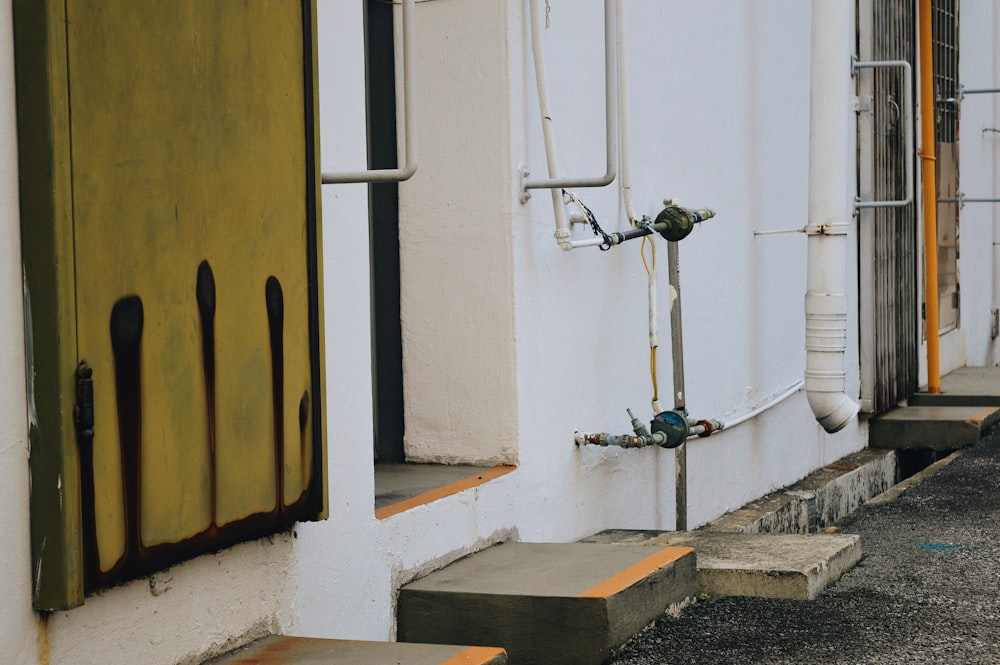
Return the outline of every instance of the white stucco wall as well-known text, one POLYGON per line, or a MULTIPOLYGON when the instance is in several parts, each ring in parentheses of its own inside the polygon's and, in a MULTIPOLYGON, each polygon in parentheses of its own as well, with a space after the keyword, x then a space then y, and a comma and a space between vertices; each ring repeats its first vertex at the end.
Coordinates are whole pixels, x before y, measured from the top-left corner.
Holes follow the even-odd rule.
MULTIPOLYGON (((83 607, 41 619, 31 610, 23 353, 10 9, 0 11, 0 159, 0 358, 3 401, 0 412, 0 598, 0 652, 12 662, 40 665, 194 662, 199 656, 263 632, 382 640, 394 637, 394 592, 402 582, 501 539, 568 541, 607 528, 671 529, 675 523, 673 451, 575 448, 574 430, 629 432, 626 408, 650 419, 646 279, 636 240, 604 254, 593 248, 564 253, 555 244, 550 196, 538 190, 526 206, 518 203, 516 169, 522 162, 537 176, 546 171, 524 1, 419 2, 421 169, 400 191, 408 454, 417 459, 513 461, 519 469, 481 487, 379 521, 373 516, 372 405, 367 189, 362 184, 323 187, 326 366, 330 516, 325 522, 298 525, 292 534, 244 544, 89 598, 83 607)), ((810 8, 802 1, 630 0, 627 15, 633 193, 639 214, 656 215, 665 196, 719 213, 680 244, 687 406, 695 417, 737 419, 800 381, 804 370, 805 236, 797 234, 754 237, 753 230, 801 228, 807 221, 810 8)), ((688 446, 689 525, 701 524, 865 445, 866 427, 856 422, 833 436, 821 431, 801 391, 754 420, 688 446)), ((557 144, 563 175, 600 175, 604 167, 602 0, 551 0, 551 28, 544 33, 557 144)), ((354 169, 365 164, 362 2, 319 0, 321 135, 324 168, 354 169)), ((983 316, 998 301, 994 288, 994 208, 969 206, 962 219, 963 345, 971 362, 998 360, 983 316)), ((997 142, 978 126, 1000 127, 1000 108, 989 97, 965 103, 961 187, 967 194, 993 193, 997 142)), ((971 85, 994 86, 1000 16, 987 0, 964 0, 962 77, 971 85)), ((666 246, 658 241, 661 402, 672 405, 666 246)), ((625 228, 619 192, 614 187, 577 191, 608 231, 625 228)), ((858 394, 856 313, 848 321, 848 393, 858 394)))
POLYGON ((33 663, 35 650, 36 621, 31 609, 30 539, 29 535, 27 413, 25 392, 24 351, 18 195, 16 117, 15 113, 12 23, 10 2, 0 6, 0 92, 0 175, 0 369, 0 396, 0 479, 0 534, 0 594, 3 610, 0 614, 0 653, 13 662, 33 663))

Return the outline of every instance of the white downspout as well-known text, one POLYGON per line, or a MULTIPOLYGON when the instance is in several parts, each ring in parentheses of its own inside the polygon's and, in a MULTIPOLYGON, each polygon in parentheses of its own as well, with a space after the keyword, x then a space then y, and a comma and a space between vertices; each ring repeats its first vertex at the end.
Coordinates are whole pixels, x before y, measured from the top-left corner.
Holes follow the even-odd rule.
POLYGON ((846 393, 845 359, 847 332, 847 273, 849 232, 853 214, 854 188, 852 182, 853 152, 844 148, 852 144, 853 91, 851 76, 851 46, 855 39, 854 3, 841 0, 812 0, 812 31, 810 111, 808 241, 807 291, 805 300, 806 350, 805 388, 810 406, 819 422, 828 433, 840 430, 857 414, 858 406, 846 393))

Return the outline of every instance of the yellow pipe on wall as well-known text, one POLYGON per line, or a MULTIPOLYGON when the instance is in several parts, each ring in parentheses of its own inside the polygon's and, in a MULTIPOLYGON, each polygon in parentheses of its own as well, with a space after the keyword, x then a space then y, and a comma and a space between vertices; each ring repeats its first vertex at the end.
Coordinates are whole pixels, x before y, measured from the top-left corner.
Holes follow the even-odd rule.
POLYGON ((939 305, 937 238, 937 202, 935 160, 935 106, 933 73, 932 0, 919 0, 919 52, 921 131, 920 155, 922 168, 924 222, 925 284, 928 393, 940 393, 939 305))

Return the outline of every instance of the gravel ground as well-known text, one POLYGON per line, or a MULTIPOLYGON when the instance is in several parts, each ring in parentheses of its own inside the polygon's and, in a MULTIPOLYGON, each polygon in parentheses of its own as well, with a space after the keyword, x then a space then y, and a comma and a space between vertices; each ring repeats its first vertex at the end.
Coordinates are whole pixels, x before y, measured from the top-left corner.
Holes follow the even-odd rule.
POLYGON ((675 663, 722 664, 830 664, 937 663, 953 665, 1000 664, 1000 431, 994 430, 940 471, 912 487, 894 501, 862 508, 840 525, 842 532, 860 534, 865 555, 858 565, 814 601, 731 598, 702 601, 688 607, 679 618, 662 618, 622 647, 608 663, 612 665, 655 665, 675 663))

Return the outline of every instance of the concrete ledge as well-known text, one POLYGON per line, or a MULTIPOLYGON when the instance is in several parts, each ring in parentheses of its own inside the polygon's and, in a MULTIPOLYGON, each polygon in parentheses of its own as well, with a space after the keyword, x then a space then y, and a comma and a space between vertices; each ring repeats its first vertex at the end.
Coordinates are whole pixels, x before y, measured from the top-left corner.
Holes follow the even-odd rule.
POLYGON ((897 459, 895 451, 889 450, 866 449, 847 456, 815 471, 802 480, 778 492, 768 495, 722 517, 705 527, 705 531, 739 533, 806 533, 815 532, 842 519, 869 500, 894 486, 897 476, 897 459))
POLYGON ((692 546, 697 553, 698 579, 698 592, 714 598, 729 596, 750 596, 810 600, 839 579, 844 571, 854 566, 862 556, 861 540, 857 535, 837 534, 751 534, 698 531, 690 532, 633 532, 622 530, 610 530, 588 538, 583 542, 604 543, 642 543, 660 546, 692 546))
POLYGON ((912 487, 922 482, 926 479, 937 474, 940 470, 949 465, 954 461, 962 454, 963 450, 956 450, 956 451, 926 467, 922 470, 903 480, 879 495, 875 497, 865 504, 868 507, 880 505, 891 502, 898 498, 912 487))
POLYGON ((786 489, 787 493, 798 497, 806 501, 809 514, 809 532, 816 532, 845 518, 869 500, 881 494, 897 482, 897 456, 895 451, 868 448, 849 455, 819 469, 786 489))
POLYGON ((503 649, 486 647, 471 647, 429 644, 408 644, 276 636, 269 636, 231 653, 209 661, 205 665, 261 665, 265 663, 277 665, 383 665, 390 663, 405 663, 409 665, 504 665, 508 662, 503 649))
POLYGON ((694 551, 686 547, 659 547, 612 544, 575 544, 505 543, 472 555, 403 587, 399 592, 397 633, 399 640, 436 643, 460 641, 503 646, 514 663, 579 664, 598 665, 618 646, 672 606, 683 604, 696 593, 696 567, 694 551))
POLYGON ((809 533, 809 502, 802 497, 788 494, 783 491, 771 494, 751 502, 740 508, 724 515, 714 522, 704 527, 707 531, 735 533, 809 533))

